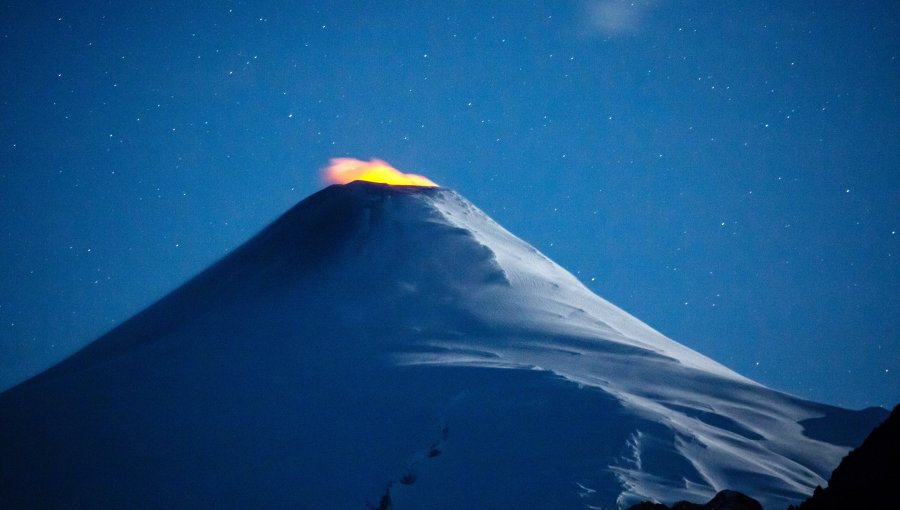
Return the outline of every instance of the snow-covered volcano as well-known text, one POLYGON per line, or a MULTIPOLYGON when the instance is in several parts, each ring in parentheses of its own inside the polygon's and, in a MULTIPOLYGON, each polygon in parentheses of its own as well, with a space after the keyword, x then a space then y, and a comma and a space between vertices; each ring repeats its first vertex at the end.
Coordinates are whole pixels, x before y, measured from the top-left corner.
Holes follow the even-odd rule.
POLYGON ((705 501, 722 488, 741 490, 776 510, 809 494, 886 413, 882 409, 854 412, 798 399, 762 386, 669 339, 588 290, 571 275, 449 189, 355 183, 331 186, 303 201, 230 256, 54 368, 0 395, 0 507, 117 508, 260 508, 399 509, 616 508, 644 499, 705 501))

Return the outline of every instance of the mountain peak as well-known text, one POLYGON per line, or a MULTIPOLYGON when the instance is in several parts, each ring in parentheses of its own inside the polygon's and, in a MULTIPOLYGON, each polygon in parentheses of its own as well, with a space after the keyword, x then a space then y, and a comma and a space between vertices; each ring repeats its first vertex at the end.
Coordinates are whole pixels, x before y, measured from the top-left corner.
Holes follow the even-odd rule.
POLYGON ((365 502, 390 501, 393 508, 612 507, 644 500, 708 499, 724 488, 740 490, 774 507, 797 501, 818 486, 849 448, 804 435, 803 420, 843 415, 831 407, 802 400, 765 388, 665 336, 588 290, 573 275, 506 230, 455 191, 438 187, 400 186, 357 181, 325 188, 298 204, 229 256, 54 368, 0 396, 0 446, 0 506, 109 507, 156 501, 160 507, 271 506, 362 508, 365 502))

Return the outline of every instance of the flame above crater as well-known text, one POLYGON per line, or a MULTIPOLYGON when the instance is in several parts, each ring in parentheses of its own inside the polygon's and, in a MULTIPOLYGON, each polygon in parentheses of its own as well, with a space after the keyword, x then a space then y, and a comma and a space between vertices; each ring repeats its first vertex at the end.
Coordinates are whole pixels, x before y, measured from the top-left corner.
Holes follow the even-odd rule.
POLYGON ((351 158, 332 158, 327 167, 323 168, 322 175, 324 181, 335 184, 344 184, 358 180, 394 185, 403 185, 437 187, 438 185, 429 179, 420 175, 403 173, 385 162, 374 158, 367 162, 351 158))

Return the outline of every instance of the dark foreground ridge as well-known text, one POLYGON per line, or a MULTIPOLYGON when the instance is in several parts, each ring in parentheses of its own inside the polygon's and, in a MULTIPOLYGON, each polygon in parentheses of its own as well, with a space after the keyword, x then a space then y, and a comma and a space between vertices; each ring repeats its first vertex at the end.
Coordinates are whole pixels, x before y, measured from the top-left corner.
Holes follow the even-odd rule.
POLYGON ((685 501, 676 502, 672 507, 657 503, 643 502, 632 506, 627 510, 671 510, 704 510, 763 510, 761 504, 756 500, 737 491, 723 490, 714 496, 710 501, 705 504, 692 503, 685 501))
POLYGON ((812 497, 797 507, 791 506, 790 510, 831 510, 855 508, 863 509, 896 507, 898 498, 896 491, 900 483, 900 404, 894 408, 886 421, 877 427, 866 439, 861 446, 850 452, 833 472, 827 488, 817 487, 812 497), (891 500, 895 501, 893 505, 887 505, 891 500))

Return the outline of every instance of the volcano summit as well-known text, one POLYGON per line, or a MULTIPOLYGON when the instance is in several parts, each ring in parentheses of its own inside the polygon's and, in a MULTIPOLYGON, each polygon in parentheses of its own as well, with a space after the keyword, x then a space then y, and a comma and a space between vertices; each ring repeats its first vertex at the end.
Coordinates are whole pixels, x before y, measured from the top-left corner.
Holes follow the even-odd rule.
POLYGON ((775 510, 806 497, 886 413, 881 409, 853 412, 804 400, 769 389, 664 336, 588 290, 574 276, 502 228, 457 193, 441 187, 395 186, 358 181, 329 187, 301 202, 239 249, 163 299, 46 372, 0 395, 0 508, 273 508, 386 509, 617 508, 642 500, 706 501, 720 489, 740 490, 775 510))

